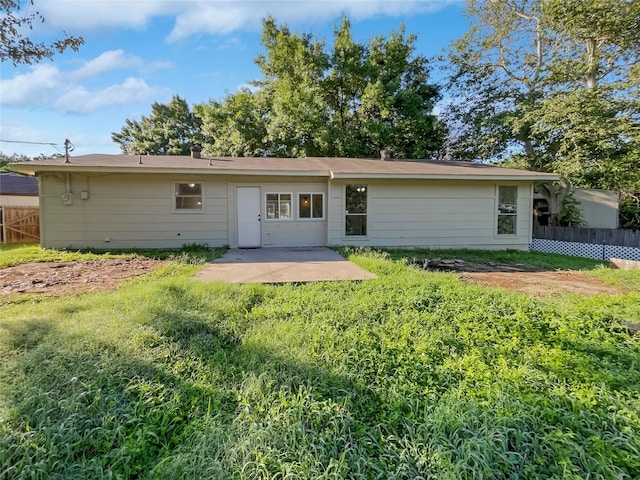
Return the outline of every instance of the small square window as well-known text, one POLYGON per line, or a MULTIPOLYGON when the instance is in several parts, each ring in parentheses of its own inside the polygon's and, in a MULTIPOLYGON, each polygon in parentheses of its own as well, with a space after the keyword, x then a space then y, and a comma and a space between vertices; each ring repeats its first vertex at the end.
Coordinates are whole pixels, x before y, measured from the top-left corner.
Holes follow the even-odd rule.
POLYGON ((175 209, 178 210, 183 211, 187 210, 196 211, 202 210, 203 206, 203 197, 202 193, 204 184, 196 182, 190 182, 188 183, 175 183, 175 209))
POLYGON ((322 193, 301 193, 299 196, 298 217, 301 219, 324 219, 324 202, 322 193))
POLYGON ((266 218, 270 220, 274 220, 278 219, 283 220, 288 220, 292 218, 291 213, 291 209, 292 195, 289 193, 266 193, 266 218))

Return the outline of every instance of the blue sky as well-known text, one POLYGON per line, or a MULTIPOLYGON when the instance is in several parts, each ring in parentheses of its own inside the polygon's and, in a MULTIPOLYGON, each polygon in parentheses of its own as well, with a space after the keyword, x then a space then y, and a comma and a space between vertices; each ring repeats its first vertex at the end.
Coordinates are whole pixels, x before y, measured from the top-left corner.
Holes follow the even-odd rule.
POLYGON ((136 119, 149 114, 152 101, 167 103, 175 93, 186 99, 191 105, 222 98, 260 75, 253 59, 263 50, 260 42, 262 17, 271 15, 294 31, 314 34, 330 42, 334 25, 342 13, 349 15, 355 40, 365 42, 374 35, 386 35, 404 22, 407 32, 418 36, 416 53, 431 57, 442 53, 451 41, 461 36, 468 28, 468 19, 463 15, 462 2, 453 0, 298 0, 264 1, 130 0, 36 0, 32 8, 45 16, 45 23, 36 25, 32 36, 39 39, 60 38, 61 32, 84 37, 85 43, 78 52, 70 52, 32 66, 15 66, 3 62, 0 79, 0 140, 54 143, 58 146, 23 144, 0 142, 0 151, 10 155, 16 153, 31 156, 56 154, 67 137, 75 146, 74 155, 93 153, 119 153, 119 146, 111 141, 111 132, 119 131, 127 118, 136 119))

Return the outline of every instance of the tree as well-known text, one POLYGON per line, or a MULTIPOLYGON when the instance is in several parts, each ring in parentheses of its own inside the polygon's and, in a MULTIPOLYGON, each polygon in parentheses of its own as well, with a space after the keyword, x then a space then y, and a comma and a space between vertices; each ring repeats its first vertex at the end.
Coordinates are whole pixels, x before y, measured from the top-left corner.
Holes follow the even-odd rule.
POLYGON ((396 157, 429 157, 441 147, 444 130, 433 113, 433 105, 439 98, 439 87, 428 83, 429 70, 426 58, 414 55, 415 35, 405 36, 404 27, 386 37, 375 37, 366 45, 355 43, 350 34, 351 25, 346 17, 334 29, 333 48, 328 51, 326 45, 311 35, 292 33, 286 25, 280 26, 271 18, 264 20, 262 42, 266 51, 255 60, 264 76, 254 83, 255 91, 247 90, 228 96, 221 102, 211 102, 196 109, 203 120, 205 133, 213 136, 213 143, 205 146, 205 153, 220 155, 234 155, 240 152, 257 152, 266 156, 300 157, 309 156, 378 156, 381 149, 390 149, 396 157))
POLYGON ((202 126, 202 120, 190 110, 186 100, 175 94, 168 104, 153 103, 151 109, 151 116, 142 116, 140 121, 127 119, 124 126, 119 133, 112 132, 112 140, 119 145, 123 154, 140 155, 188 155, 192 146, 203 145, 204 137, 201 130, 202 126))
POLYGON ((243 88, 237 93, 226 97, 223 101, 219 102, 212 100, 207 104, 196 105, 193 112, 203 121, 202 133, 209 141, 204 148, 206 152, 219 155, 230 156, 264 156, 269 152, 266 144, 267 132, 264 118, 266 114, 262 98, 247 88, 243 88))
POLYGON ((542 187, 553 217, 557 216, 571 185, 619 189, 624 196, 638 189, 640 174, 637 162, 640 145, 639 73, 640 47, 640 3, 622 0, 469 0, 466 11, 477 20, 468 33, 456 42, 449 56, 452 69, 450 88, 452 99, 445 115, 454 135, 448 139, 448 148, 459 158, 507 161, 516 166, 561 174, 562 182, 542 187))
MULTIPOLYGON (((84 42, 83 38, 67 36, 48 45, 43 42, 36 43, 23 32, 34 29, 34 23, 44 23, 44 17, 38 12, 31 14, 23 14, 20 10, 20 0, 0 0, 0 61, 4 62, 9 60, 15 65, 36 63, 45 58, 51 59, 57 53, 61 53, 68 49, 77 51, 84 42)), ((34 5, 33 0, 29 0, 27 4, 34 5)))

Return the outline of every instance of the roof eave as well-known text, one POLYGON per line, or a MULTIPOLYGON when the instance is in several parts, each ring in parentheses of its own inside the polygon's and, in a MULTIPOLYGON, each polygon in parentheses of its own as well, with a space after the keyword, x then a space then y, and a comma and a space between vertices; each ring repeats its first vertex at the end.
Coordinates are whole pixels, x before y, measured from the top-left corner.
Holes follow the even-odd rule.
POLYGON ((34 165, 26 164, 13 164, 9 167, 15 171, 32 175, 39 172, 54 172, 58 173, 62 172, 83 173, 150 173, 165 174, 170 173, 174 174, 201 175, 223 175, 246 176, 284 176, 307 177, 329 177, 328 171, 314 170, 268 170, 246 169, 218 169, 214 166, 202 168, 175 168, 157 167, 142 165, 112 167, 114 166, 92 166, 68 164, 60 165, 34 165))
POLYGON ((552 174, 520 175, 481 175, 459 174, 400 174, 352 173, 341 173, 331 172, 330 179, 410 179, 433 180, 474 180, 497 181, 536 181, 543 182, 559 180, 559 176, 552 174))

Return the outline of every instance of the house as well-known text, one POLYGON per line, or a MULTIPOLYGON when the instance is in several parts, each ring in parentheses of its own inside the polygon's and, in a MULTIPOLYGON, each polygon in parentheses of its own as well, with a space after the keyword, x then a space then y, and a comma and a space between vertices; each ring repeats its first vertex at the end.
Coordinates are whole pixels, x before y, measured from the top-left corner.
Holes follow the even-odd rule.
POLYGON ((31 176, 27 176, 9 172, 0 172, 0 207, 12 207, 16 206, 23 207, 37 207, 39 202, 38 197, 38 184, 37 179, 31 176))
POLYGON ((384 153, 381 159, 321 158, 202 158, 197 152, 190 156, 157 156, 91 155, 60 159, 40 160, 10 165, 16 171, 37 175, 40 189, 41 245, 48 248, 176 248, 192 243, 243 248, 346 245, 361 246, 500 249, 528 249, 532 233, 533 183, 557 180, 555 175, 463 162, 448 162, 421 160, 391 160, 384 153))

